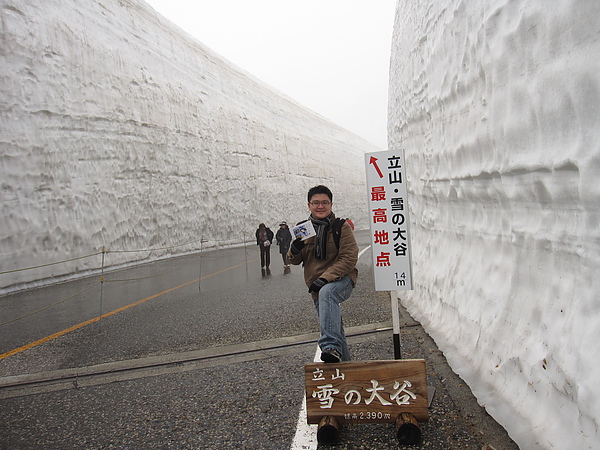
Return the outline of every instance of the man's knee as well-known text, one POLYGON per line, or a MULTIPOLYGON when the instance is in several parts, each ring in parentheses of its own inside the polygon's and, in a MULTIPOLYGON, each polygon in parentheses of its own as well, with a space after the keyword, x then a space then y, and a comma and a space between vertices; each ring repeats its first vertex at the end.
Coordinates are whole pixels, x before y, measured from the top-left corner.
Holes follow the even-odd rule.
POLYGON ((319 299, 331 298, 335 298, 339 301, 346 300, 349 296, 352 290, 352 285, 351 281, 344 279, 341 280, 333 281, 326 284, 320 289, 319 294, 319 299))

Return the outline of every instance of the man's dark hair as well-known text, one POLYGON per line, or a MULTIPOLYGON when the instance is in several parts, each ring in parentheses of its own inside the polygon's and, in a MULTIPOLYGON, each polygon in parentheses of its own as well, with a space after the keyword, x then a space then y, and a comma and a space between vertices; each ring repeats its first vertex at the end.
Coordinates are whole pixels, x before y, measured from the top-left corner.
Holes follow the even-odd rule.
POLYGON ((312 188, 308 191, 308 202, 310 202, 312 197, 317 194, 326 194, 329 198, 332 203, 333 197, 333 195, 329 188, 323 185, 319 185, 312 188))

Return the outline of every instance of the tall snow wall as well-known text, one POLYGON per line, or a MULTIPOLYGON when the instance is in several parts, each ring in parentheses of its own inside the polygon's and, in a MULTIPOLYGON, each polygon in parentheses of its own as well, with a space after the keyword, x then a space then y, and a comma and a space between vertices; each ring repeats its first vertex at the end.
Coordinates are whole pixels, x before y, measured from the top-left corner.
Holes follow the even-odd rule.
POLYGON ((98 252, 107 251, 106 265, 117 265, 198 250, 201 237, 208 241, 203 248, 251 241, 260 221, 275 229, 281 220, 292 222, 307 218, 306 191, 315 184, 326 184, 333 190, 336 214, 353 218, 357 226, 367 228, 363 152, 378 150, 374 146, 287 98, 218 55, 162 17, 141 0, 110 0, 81 2, 77 0, 0 0, 0 92, 0 288, 12 289, 39 279, 54 280, 59 276, 85 272, 102 266, 98 252), (21 269, 94 254, 71 262, 25 271, 21 269))
POLYGON ((466 380, 481 403, 523 449, 597 449, 600 441, 600 369, 600 149, 600 2, 593 0, 567 0, 548 2, 537 0, 426 0, 398 3, 392 49, 388 133, 390 148, 405 148, 412 219, 414 290, 401 296, 411 314, 421 321, 446 355, 453 369, 466 380))

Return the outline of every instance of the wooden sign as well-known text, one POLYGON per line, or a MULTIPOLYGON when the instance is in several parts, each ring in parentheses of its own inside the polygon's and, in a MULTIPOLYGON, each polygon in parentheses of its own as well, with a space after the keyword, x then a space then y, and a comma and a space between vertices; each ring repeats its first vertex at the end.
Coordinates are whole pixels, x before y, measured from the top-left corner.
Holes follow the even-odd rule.
POLYGON ((333 364, 317 363, 305 364, 305 372, 307 411, 307 423, 316 425, 323 416, 334 416, 340 423, 394 423, 401 413, 411 413, 421 422, 428 421, 428 396, 425 361, 421 359, 401 360, 346 362, 333 364))

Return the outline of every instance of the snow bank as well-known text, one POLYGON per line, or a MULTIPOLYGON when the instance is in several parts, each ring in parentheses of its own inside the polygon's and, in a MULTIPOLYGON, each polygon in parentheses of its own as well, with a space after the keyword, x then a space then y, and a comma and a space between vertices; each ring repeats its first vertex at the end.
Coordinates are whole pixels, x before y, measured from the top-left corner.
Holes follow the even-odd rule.
POLYGON ((388 131, 391 148, 405 148, 409 176, 415 289, 402 297, 410 312, 421 321, 445 353, 454 370, 467 381, 481 404, 501 423, 523 449, 599 448, 600 388, 600 346, 597 334, 600 329, 600 118, 600 3, 594 0, 531 1, 527 0, 493 0, 489 1, 431 0, 416 2, 398 2, 392 50, 388 131))
MULTIPOLYGON (((312 185, 324 183, 334 190, 337 214, 352 217, 357 225, 366 229, 363 152, 377 150, 373 145, 311 112, 220 57, 156 13, 142 0, 110 0, 82 2, 75 0, 0 0, 0 90, 0 273, 102 252, 103 245, 109 252, 164 248, 155 252, 107 253, 107 265, 186 252, 199 248, 200 237, 209 240, 203 247, 251 241, 260 221, 275 229, 281 219, 293 222, 307 217, 306 192, 312 185)), ((0 274, 0 288, 100 267, 100 255, 30 271, 0 274)))

